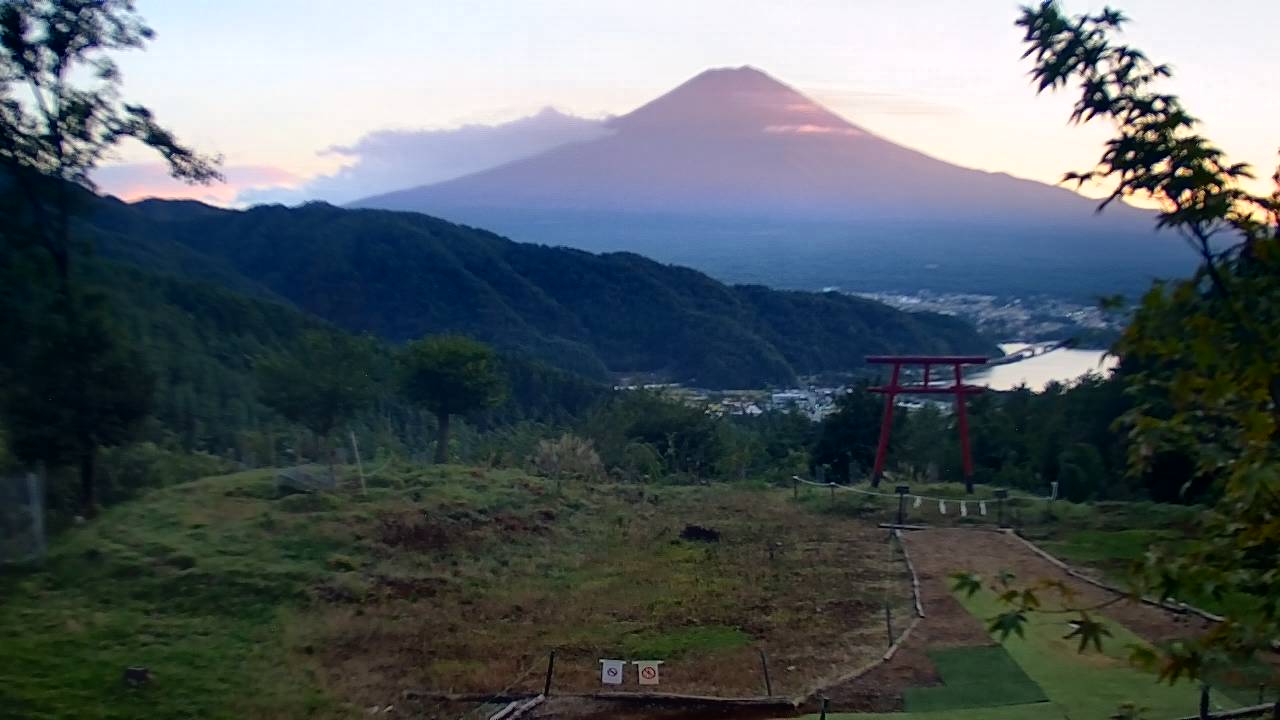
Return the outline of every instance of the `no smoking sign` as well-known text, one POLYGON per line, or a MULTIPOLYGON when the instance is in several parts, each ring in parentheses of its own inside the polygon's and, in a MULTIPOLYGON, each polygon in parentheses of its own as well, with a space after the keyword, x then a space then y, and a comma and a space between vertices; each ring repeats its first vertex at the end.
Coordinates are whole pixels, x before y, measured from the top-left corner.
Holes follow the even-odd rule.
POLYGON ((663 661, 635 661, 633 662, 638 668, 639 685, 659 685, 659 667, 663 661))
MULTIPOLYGON (((622 685, 624 678, 624 668, 628 661, 613 659, 601 659, 601 683, 608 685, 622 685)), ((654 660, 652 661, 631 661, 637 668, 637 677, 640 685, 659 685, 659 666, 664 662, 654 660)))

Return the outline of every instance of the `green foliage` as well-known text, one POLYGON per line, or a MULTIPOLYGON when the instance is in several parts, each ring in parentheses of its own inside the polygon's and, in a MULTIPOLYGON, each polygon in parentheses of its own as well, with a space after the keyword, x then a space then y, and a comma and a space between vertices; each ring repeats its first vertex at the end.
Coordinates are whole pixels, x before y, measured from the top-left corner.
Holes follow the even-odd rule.
POLYGON ((1166 66, 1153 64, 1139 51, 1114 41, 1126 18, 1114 9, 1069 19, 1051 1, 1025 10, 1018 24, 1026 29, 1027 54, 1036 60, 1032 74, 1041 90, 1077 85, 1080 93, 1071 119, 1078 123, 1098 119, 1114 123, 1118 131, 1093 171, 1069 174, 1067 178, 1114 183, 1108 202, 1133 195, 1156 200, 1162 207, 1158 223, 1182 236, 1200 256, 1201 266, 1189 280, 1155 285, 1144 299, 1116 349, 1140 368, 1129 380, 1136 403, 1123 420, 1130 432, 1129 463, 1134 472, 1150 471, 1164 452, 1186 454, 1194 476, 1212 481, 1219 498, 1213 512, 1205 513, 1195 541, 1175 556, 1151 554, 1146 576, 1157 595, 1191 600, 1238 598, 1227 619, 1198 642, 1172 648, 1159 670, 1164 678, 1193 675, 1226 659, 1247 658, 1280 637, 1280 575, 1274 559, 1280 555, 1280 441, 1280 304, 1280 170, 1275 175, 1277 191, 1267 198, 1246 191, 1238 183, 1251 175, 1247 165, 1227 163, 1224 153, 1196 130, 1198 123, 1177 97, 1157 90, 1155 80, 1172 75, 1166 66))
POLYGON ((618 394, 583 423, 584 434, 594 440, 606 466, 626 468, 633 473, 646 474, 652 458, 658 458, 664 474, 696 480, 710 479, 723 470, 723 464, 729 460, 729 448, 726 442, 727 424, 709 415, 701 409, 648 392, 634 391, 618 394))
POLYGON ((18 459, 30 463, 42 462, 53 468, 74 465, 80 469, 80 506, 87 517, 96 513, 96 457, 99 447, 121 444, 135 437, 141 422, 150 409, 153 380, 138 352, 124 343, 105 313, 101 296, 82 297, 77 293, 54 304, 55 310, 43 314, 39 323, 34 323, 14 366, 14 381, 3 397, 3 414, 12 450, 18 459))
POLYGON ((399 391, 412 402, 422 406, 437 415, 436 463, 441 463, 447 460, 449 416, 479 411, 498 403, 506 391, 495 354, 489 346, 461 336, 439 336, 425 338, 409 344, 400 355, 399 391))
POLYGON ((357 338, 338 332, 307 331, 289 351, 278 351, 262 358, 255 363, 264 402, 285 417, 301 424, 320 436, 327 437, 341 423, 351 418, 374 400, 375 380, 373 376, 375 359, 373 342, 365 338, 357 338))
POLYGON ((856 386, 836 399, 836 411, 823 420, 811 458, 814 465, 828 467, 830 474, 827 480, 846 483, 856 478, 870 473, 876 453, 884 404, 883 399, 872 393, 865 384, 856 386))
POLYGON ((400 390, 410 399, 436 413, 447 414, 463 414, 492 406, 502 398, 506 391, 493 350, 486 345, 461 336, 436 336, 409 343, 401 356, 400 390))

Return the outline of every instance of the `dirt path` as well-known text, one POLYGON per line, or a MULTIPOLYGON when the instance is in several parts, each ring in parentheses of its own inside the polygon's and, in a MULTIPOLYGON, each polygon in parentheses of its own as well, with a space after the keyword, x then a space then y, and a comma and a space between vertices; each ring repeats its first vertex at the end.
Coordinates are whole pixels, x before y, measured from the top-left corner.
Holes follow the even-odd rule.
MULTIPOLYGON (((961 606, 950 592, 950 575, 959 571, 970 571, 989 578, 1007 569, 1025 580, 1042 578, 1062 581, 1078 594, 1077 601, 1088 605, 1112 598, 1111 593, 1072 577, 1034 553, 1017 538, 1001 533, 969 529, 936 529, 908 533, 903 537, 919 576, 925 616, 894 658, 862 677, 827 690, 834 711, 888 712, 902 709, 902 692, 907 688, 940 684, 939 677, 925 650, 936 648, 993 644, 982 623, 961 606)), ((1174 614, 1144 604, 1122 603, 1108 608, 1105 614, 1151 643, 1200 633, 1208 624, 1195 616, 1174 614)))

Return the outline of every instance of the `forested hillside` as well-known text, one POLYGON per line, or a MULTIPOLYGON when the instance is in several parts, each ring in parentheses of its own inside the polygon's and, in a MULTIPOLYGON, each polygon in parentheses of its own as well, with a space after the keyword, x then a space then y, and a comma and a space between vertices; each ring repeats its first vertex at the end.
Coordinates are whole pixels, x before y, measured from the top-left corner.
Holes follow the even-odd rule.
MULTIPOLYGON (((343 333, 340 329, 279 302, 248 297, 210 284, 154 274, 109 263, 93 267, 93 283, 107 293, 126 339, 141 351, 155 380, 154 414, 158 440, 166 439, 183 448, 219 452, 234 448, 242 455, 246 432, 285 428, 277 413, 262 404, 253 363, 271 352, 296 350, 294 343, 304 331, 343 333)), ((601 396, 604 386, 510 353, 501 359, 512 390, 503 404, 479 419, 557 419, 578 413, 601 396)), ((372 373, 385 384, 393 372, 390 345, 376 344, 372 373)), ((380 408, 385 420, 407 410, 385 401, 380 408)), ((351 372, 365 372, 368 368, 351 368, 351 372)))
POLYGON ((998 350, 964 322, 940 315, 903 313, 878 303, 842 295, 775 291, 761 287, 727 286, 693 270, 663 265, 629 253, 595 255, 570 249, 515 243, 493 234, 413 213, 342 209, 318 203, 294 209, 275 206, 232 212, 188 202, 149 201, 130 206, 111 200, 99 200, 86 227, 101 253, 123 261, 218 282, 246 291, 271 294, 349 330, 401 341, 432 333, 461 332, 592 377, 641 373, 712 387, 745 387, 792 383, 798 375, 857 370, 867 354, 901 351, 994 353, 998 350))

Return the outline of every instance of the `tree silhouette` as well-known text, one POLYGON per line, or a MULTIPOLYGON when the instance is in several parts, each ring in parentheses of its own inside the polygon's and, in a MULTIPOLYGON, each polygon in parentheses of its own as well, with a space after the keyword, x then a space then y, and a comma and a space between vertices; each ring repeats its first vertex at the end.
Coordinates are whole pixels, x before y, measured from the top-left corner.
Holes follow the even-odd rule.
POLYGON ((338 332, 307 331, 290 351, 281 351, 260 359, 255 365, 263 402, 287 418, 305 426, 325 442, 331 478, 334 474, 334 447, 331 436, 334 430, 372 402, 375 384, 370 374, 374 352, 373 342, 366 338, 358 338, 338 332))
POLYGON ((433 412, 437 420, 435 463, 445 463, 448 458, 449 423, 452 415, 468 413, 495 405, 505 396, 505 388, 497 357, 489 346, 461 336, 437 336, 424 338, 409 344, 401 355, 400 388, 405 397, 433 412))
POLYGON ((12 388, 3 398, 5 413, 26 458, 61 464, 67 460, 64 440, 76 438, 81 470, 81 503, 86 517, 95 514, 93 464, 97 446, 123 437, 117 430, 130 426, 152 391, 138 358, 121 347, 99 299, 76 287, 75 257, 81 251, 72 232, 77 200, 92 186, 89 173, 121 142, 131 138, 161 154, 175 177, 194 182, 218 180, 217 162, 182 145, 142 106, 121 100, 121 77, 111 53, 143 47, 153 34, 137 14, 131 0, 3 0, 0 4, 0 204, 7 211, 0 252, 0 278, 9 286, 0 298, 4 332, 28 341, 16 346, 6 341, 0 355, 11 385, 52 388, 57 383, 58 392, 34 393, 12 388), (119 403, 121 393, 136 395, 137 403, 119 403))

